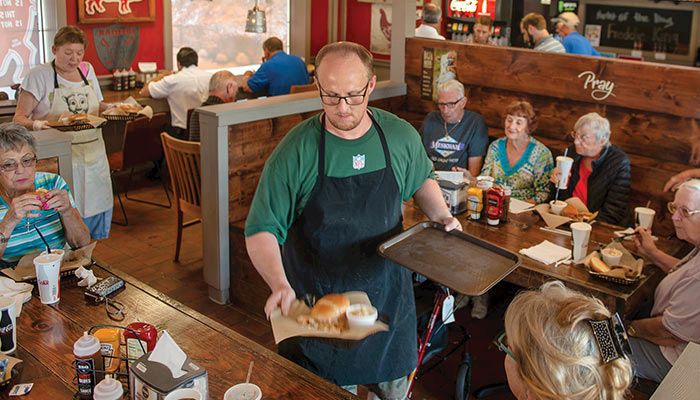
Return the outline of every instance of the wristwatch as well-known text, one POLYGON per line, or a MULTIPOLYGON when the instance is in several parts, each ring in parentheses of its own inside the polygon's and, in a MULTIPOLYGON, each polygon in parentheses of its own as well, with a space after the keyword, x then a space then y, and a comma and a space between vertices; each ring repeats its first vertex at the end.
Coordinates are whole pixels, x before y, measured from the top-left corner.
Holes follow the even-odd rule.
POLYGON ((633 325, 630 324, 627 329, 627 335, 631 337, 632 337, 636 336, 636 330, 633 325))
POLYGON ((7 238, 1 231, 0 234, 0 243, 5 244, 9 242, 9 238, 7 238))

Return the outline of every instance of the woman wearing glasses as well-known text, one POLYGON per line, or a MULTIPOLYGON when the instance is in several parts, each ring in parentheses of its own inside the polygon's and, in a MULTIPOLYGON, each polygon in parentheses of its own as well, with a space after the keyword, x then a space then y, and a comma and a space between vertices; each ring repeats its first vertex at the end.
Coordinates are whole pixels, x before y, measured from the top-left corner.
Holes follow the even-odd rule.
MULTIPOLYGON (((48 121, 58 120, 62 115, 81 114, 97 115, 111 106, 103 101, 103 99, 94 69, 90 64, 83 61, 87 40, 84 34, 78 27, 67 26, 58 30, 55 36, 52 51, 55 57, 51 62, 34 67, 25 78, 22 84, 13 121, 35 131, 49 128, 48 121)), ((113 207, 112 187, 108 163, 101 128, 72 131, 73 138, 71 148, 75 200, 76 206, 90 230, 93 239, 104 239, 109 236, 113 207)))
POLYGON ((494 177, 497 184, 505 185, 511 188, 513 197, 521 200, 542 203, 549 197, 548 177, 553 166, 552 154, 546 146, 531 136, 537 126, 537 116, 531 104, 522 100, 509 104, 506 110, 505 127, 505 137, 496 140, 489 146, 481 175, 486 175, 494 177))
POLYGON ((505 315, 505 334, 499 337, 496 344, 506 354, 504 365, 509 386, 514 396, 519 400, 558 400, 562 399, 579 400, 623 400, 633 378, 631 363, 627 357, 629 346, 624 335, 624 328, 618 316, 612 314, 599 300, 568 289, 559 281, 544 283, 539 290, 526 291, 518 295, 509 306, 505 315))
MULTIPOLYGON (((631 179, 630 160, 623 150, 610 143, 610 124, 608 120, 596 113, 592 112, 581 117, 575 124, 571 135, 574 140, 574 146, 569 147, 567 155, 574 159, 567 188, 559 191, 559 199, 566 199, 572 197, 577 197, 584 203, 591 212, 598 212, 597 220, 612 224, 626 226, 631 223, 631 218, 628 208, 628 199, 631 179)), ((559 172, 556 167, 550 176, 552 199, 555 191, 555 186, 559 179, 559 172)))
POLYGON ((692 179, 680 185, 673 202, 668 204, 677 237, 692 244, 695 248, 681 260, 664 253, 657 248, 650 232, 642 228, 637 228, 635 238, 638 253, 657 266, 667 274, 656 288, 653 305, 649 318, 638 319, 629 323, 628 332, 633 351, 633 361, 636 375, 648 379, 660 382, 668 372, 685 348, 688 342, 700 343, 700 307, 698 307, 698 294, 700 290, 700 179, 692 179))
POLYGON ((37 229, 41 232, 51 248, 63 248, 67 242, 73 247, 81 247, 90 243, 90 234, 74 205, 68 186, 64 180, 58 175, 36 171, 36 153, 34 139, 24 126, 12 123, 0 124, 0 256, 4 261, 15 262, 25 254, 44 250, 45 246, 38 234, 37 229))

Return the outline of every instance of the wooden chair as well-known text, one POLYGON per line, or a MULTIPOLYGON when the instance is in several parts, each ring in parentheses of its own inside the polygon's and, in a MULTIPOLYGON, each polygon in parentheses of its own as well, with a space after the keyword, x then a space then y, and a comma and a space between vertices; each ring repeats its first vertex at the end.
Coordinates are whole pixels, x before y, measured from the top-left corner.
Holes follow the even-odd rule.
POLYGON ((168 191, 165 186, 165 182, 161 177, 161 182, 167 199, 168 205, 146 200, 138 199, 128 196, 129 185, 131 181, 135 167, 149 163, 159 164, 163 157, 163 151, 160 141, 159 135, 162 131, 167 121, 167 113, 156 113, 151 120, 144 116, 139 117, 125 124, 122 151, 108 154, 108 159, 113 184, 124 220, 124 222, 112 221, 119 225, 128 226, 128 218, 121 197, 120 187, 117 176, 128 170, 129 175, 124 192, 126 199, 170 209, 172 205, 168 191))
POLYGON ((309 83, 311 84, 301 85, 294 85, 290 86, 290 94, 300 93, 303 92, 307 92, 316 91, 317 87, 315 83, 309 83))
POLYGON ((182 229, 201 221, 201 182, 200 143, 180 140, 172 137, 163 131, 161 138, 166 161, 169 171, 173 190, 175 195, 177 210, 177 237, 174 261, 178 262, 182 238, 182 229), (195 215, 195 219, 183 223, 183 216, 184 212, 195 215))

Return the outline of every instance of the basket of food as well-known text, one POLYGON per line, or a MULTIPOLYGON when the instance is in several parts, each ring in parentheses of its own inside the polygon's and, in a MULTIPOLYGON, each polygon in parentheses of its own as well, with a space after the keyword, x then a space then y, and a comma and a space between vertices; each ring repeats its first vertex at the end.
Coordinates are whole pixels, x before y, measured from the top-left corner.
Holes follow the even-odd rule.
POLYGON ((641 279, 644 261, 642 259, 636 259, 625 247, 618 243, 615 242, 602 249, 589 254, 583 262, 587 266, 589 274, 595 278, 622 285, 634 285, 641 279))
POLYGON ((48 125, 51 127, 60 131, 79 131, 102 127, 106 121, 105 119, 84 113, 75 114, 63 115, 54 121, 49 121, 48 125))
POLYGON ((119 103, 113 107, 103 112, 102 117, 110 121, 130 121, 136 118, 143 109, 144 108, 137 104, 125 103, 119 103))
POLYGON ((597 212, 590 212, 582 201, 576 197, 572 197, 565 201, 557 200, 535 206, 535 209, 549 228, 556 228, 564 224, 572 222, 585 222, 590 223, 595 220, 597 216, 597 212))

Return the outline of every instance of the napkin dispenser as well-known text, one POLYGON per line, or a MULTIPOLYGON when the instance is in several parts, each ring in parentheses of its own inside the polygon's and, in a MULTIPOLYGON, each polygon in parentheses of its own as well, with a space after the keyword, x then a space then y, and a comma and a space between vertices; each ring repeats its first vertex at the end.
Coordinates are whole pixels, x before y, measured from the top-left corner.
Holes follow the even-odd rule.
POLYGON ((129 371, 129 376, 131 392, 131 399, 138 400, 162 400, 171 392, 177 389, 184 388, 194 388, 199 391, 204 399, 208 398, 208 376, 207 371, 191 361, 188 356, 181 368, 185 373, 184 375, 174 378, 169 368, 165 365, 161 363, 148 360, 151 353, 149 352, 140 357, 131 367, 129 371))
POLYGON ((449 180, 437 180, 446 203, 452 215, 463 213, 467 208, 467 194, 469 186, 466 182, 461 182, 457 183, 449 180))

